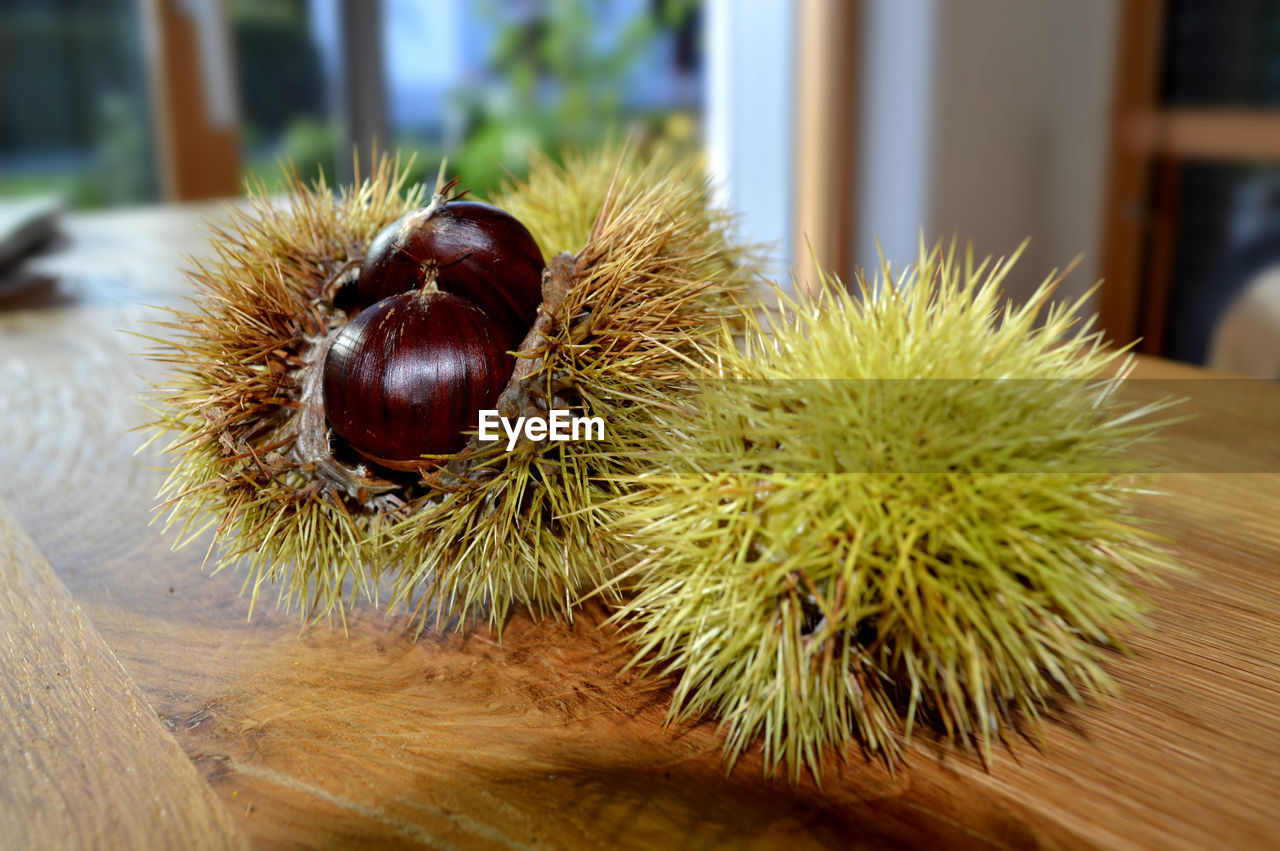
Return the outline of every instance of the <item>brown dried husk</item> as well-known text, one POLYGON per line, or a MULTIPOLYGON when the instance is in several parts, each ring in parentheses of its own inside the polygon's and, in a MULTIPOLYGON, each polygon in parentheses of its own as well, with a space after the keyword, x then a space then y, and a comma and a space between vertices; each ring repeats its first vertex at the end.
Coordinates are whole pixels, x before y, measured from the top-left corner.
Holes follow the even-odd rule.
POLYGON ((376 471, 326 457, 307 425, 304 385, 314 375, 327 338, 348 319, 331 305, 336 285, 357 265, 378 230, 426 200, 422 188, 406 186, 407 167, 385 156, 368 179, 334 193, 322 180, 308 186, 291 172, 286 200, 268 198, 263 185, 250 188, 250 206, 232 208, 225 223, 211 228, 211 259, 194 262, 189 274, 197 295, 190 310, 171 310, 150 356, 171 366, 172 374, 151 396, 153 440, 163 437, 174 464, 160 493, 181 547, 212 529, 208 555, 217 570, 239 564, 255 600, 263 587, 275 586, 279 604, 313 618, 338 611, 362 596, 378 603, 416 603, 423 617, 486 614, 497 627, 513 603, 544 613, 569 612, 581 594, 603 584, 612 558, 599 532, 605 504, 619 494, 614 482, 651 437, 652 411, 668 405, 708 368, 703 344, 739 311, 735 300, 757 279, 757 255, 730 242, 728 217, 713 207, 698 161, 670 153, 604 151, 536 160, 528 181, 511 186, 497 202, 521 216, 548 255, 566 250, 550 264, 539 322, 518 354, 518 370, 498 406, 506 413, 552 405, 605 419, 605 439, 594 442, 477 443, 414 482, 395 482, 376 471))

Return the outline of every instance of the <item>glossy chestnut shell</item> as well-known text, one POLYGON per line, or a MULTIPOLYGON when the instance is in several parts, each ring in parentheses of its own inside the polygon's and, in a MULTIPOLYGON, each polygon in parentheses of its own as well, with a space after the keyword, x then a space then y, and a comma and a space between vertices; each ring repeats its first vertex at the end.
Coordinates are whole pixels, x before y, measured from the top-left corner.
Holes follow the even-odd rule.
POLYGON ((422 455, 455 453, 465 446, 465 431, 477 427, 480 409, 492 408, 515 366, 500 328, 474 304, 428 285, 423 290, 391 296, 362 311, 337 334, 326 356, 323 381, 325 406, 330 428, 359 453, 383 467, 399 470, 421 470, 437 463, 423 460, 422 455))
POLYGON ((357 281, 357 305, 364 308, 390 296, 420 288, 434 274, 437 287, 474 303, 498 324, 505 337, 504 348, 516 350, 534 322, 541 297, 541 283, 544 264, 541 252, 529 231, 515 218, 499 208, 481 202, 456 200, 408 213, 379 232, 368 248, 357 281))

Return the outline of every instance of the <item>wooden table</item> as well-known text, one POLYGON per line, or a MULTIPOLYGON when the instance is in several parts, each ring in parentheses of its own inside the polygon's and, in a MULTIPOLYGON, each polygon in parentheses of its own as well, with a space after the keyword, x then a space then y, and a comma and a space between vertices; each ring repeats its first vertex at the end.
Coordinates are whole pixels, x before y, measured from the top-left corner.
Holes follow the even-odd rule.
POLYGON ((590 609, 570 624, 513 615, 500 647, 487 633, 412 636, 407 618, 360 606, 343 622, 302 630, 267 602, 251 615, 237 575, 202 573, 199 546, 176 553, 149 521, 160 474, 130 429, 146 417, 131 397, 154 368, 137 357, 150 305, 182 297, 181 255, 203 251, 199 220, 217 208, 165 208, 71 218, 67 251, 40 261, 46 284, 0 302, 0 666, 0 844, 9 847, 384 846, 473 847, 816 847, 829 846, 1260 847, 1280 841, 1280 389, 1251 381, 1201 380, 1209 374, 1155 361, 1142 362, 1140 376, 1186 382, 1135 385, 1135 393, 1176 389, 1202 416, 1174 430, 1158 450, 1170 465, 1160 494, 1141 498, 1141 510, 1158 521, 1187 572, 1152 590, 1154 632, 1133 638, 1134 655, 1111 666, 1125 696, 1104 707, 1070 708, 1048 731, 1042 751, 1022 739, 996 753, 990 770, 925 738, 916 739, 909 767, 892 775, 857 756, 832 765, 821 787, 765 781, 754 753, 726 778, 713 723, 662 726, 669 695, 663 684, 617 674, 627 655, 590 609))

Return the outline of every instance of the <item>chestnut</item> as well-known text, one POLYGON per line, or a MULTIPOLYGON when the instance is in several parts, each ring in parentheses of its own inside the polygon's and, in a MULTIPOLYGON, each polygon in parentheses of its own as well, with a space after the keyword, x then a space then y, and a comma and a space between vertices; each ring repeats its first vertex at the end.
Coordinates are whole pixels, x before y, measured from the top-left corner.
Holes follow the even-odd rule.
POLYGON ((481 202, 465 200, 444 201, 439 194, 428 207, 409 212, 379 232, 369 246, 357 279, 357 305, 364 308, 392 295, 418 289, 433 275, 439 289, 475 303, 499 325, 505 335, 505 348, 516 349, 534 323, 541 298, 541 284, 544 261, 536 242, 524 225, 504 210, 481 202))
POLYGON ((503 331, 480 308, 461 297, 440 291, 431 280, 420 290, 387 297, 362 311, 336 334, 325 359, 323 381, 324 405, 330 428, 356 451, 377 464, 395 470, 419 471, 433 464, 421 456, 458 452, 466 444, 465 430, 477 428, 480 409, 492 408, 515 367, 503 331))

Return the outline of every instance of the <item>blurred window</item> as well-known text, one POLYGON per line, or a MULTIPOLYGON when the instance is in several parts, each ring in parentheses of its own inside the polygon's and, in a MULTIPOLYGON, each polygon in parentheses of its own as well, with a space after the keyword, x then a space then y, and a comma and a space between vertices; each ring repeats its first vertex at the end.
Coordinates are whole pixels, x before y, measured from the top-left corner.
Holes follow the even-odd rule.
POLYGON ((1204 107, 1280 107, 1280 0, 1169 0, 1166 14, 1165 53, 1168 58, 1163 69, 1163 101, 1169 106, 1204 107))
POLYGON ((529 149, 557 150, 566 144, 593 144, 639 126, 642 134, 691 141, 696 136, 703 106, 701 4, 692 0, 480 0, 380 0, 379 6, 356 6, 381 19, 381 37, 375 45, 344 45, 342 0, 236 0, 231 7, 241 96, 245 169, 271 178, 277 158, 290 158, 306 176, 322 167, 332 179, 337 157, 350 157, 343 128, 343 60, 379 64, 385 85, 354 97, 385 97, 386 137, 378 145, 416 153, 419 177, 433 178, 441 156, 449 155, 451 172, 464 175, 467 186, 481 196, 507 175, 522 173, 529 149))
MULTIPOLYGON (((1103 301, 1104 320, 1112 337, 1123 342, 1141 336, 1139 350, 1203 365, 1226 317, 1257 279, 1280 267, 1280 0, 1124 0, 1118 73, 1111 202, 1108 208, 1108 282, 1103 301)), ((1280 341, 1280 323, 1264 334, 1251 333, 1251 340, 1269 335, 1280 341)), ((1234 350, 1238 341, 1221 339, 1219 349, 1234 350)))
MULTIPOLYGON (((1263 162, 1215 161, 1190 157, 1165 162, 1167 209, 1173 224, 1170 244, 1162 355, 1198 364, 1206 363, 1210 341, 1218 322, 1256 274, 1280 263, 1280 166, 1263 162)), ((1169 0, 1165 15, 1164 50, 1160 98, 1164 108, 1225 109, 1257 112, 1280 108, 1280 0, 1169 0)))
MULTIPOLYGON (((243 172, 278 181, 278 160, 289 160, 306 179, 323 170, 331 181, 344 172, 336 167, 357 130, 376 133, 380 146, 416 151, 422 177, 433 176, 442 154, 480 196, 509 173, 521 174, 530 148, 555 151, 567 144, 590 145, 640 128, 641 135, 696 142, 703 108, 702 5, 698 0, 431 0, 221 0, 232 38, 239 109, 240 162, 243 172), (359 127, 349 116, 362 97, 384 98, 385 129, 359 127), (351 92, 344 62, 377 68, 385 84, 351 92), (378 23, 380 39, 353 35, 352 14, 378 23)), ((81 207, 143 202, 157 198, 157 172, 144 60, 142 6, 137 0, 7 0, 0 9, 0 196, 58 191, 81 207)), ((183 20, 200 21, 178 0, 183 20)))
POLYGON ((1216 324, 1256 275, 1280 264, 1280 166, 1268 165, 1189 162, 1180 167, 1176 204, 1178 217, 1169 282, 1168 306, 1164 325, 1164 356, 1203 365, 1216 324))
POLYGON ((451 169, 465 176, 466 184, 482 195, 508 173, 522 173, 530 148, 554 151, 565 145, 589 145, 638 127, 643 134, 689 141, 695 134, 703 107, 701 3, 688 0, 525 0, 518 2, 443 0, 429 5, 405 0, 384 0, 384 38, 390 130, 396 146, 423 151, 422 165, 429 169, 442 153, 451 156, 451 169))
POLYGON ((156 189, 137 0, 6 0, 0 7, 0 196, 21 196, 57 192, 75 206, 89 207, 135 203, 155 198, 156 189))
POLYGON ((289 160, 303 177, 311 180, 320 170, 333 179, 339 133, 336 102, 338 36, 331 25, 333 0, 231 0, 228 10, 235 55, 240 109, 241 160, 243 171, 274 181, 279 177, 278 160, 289 160))

